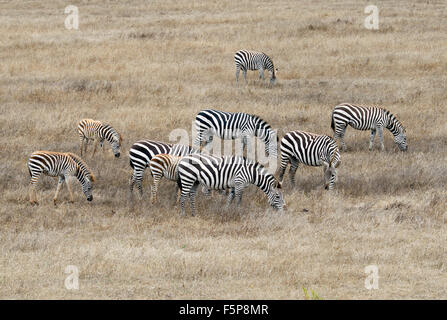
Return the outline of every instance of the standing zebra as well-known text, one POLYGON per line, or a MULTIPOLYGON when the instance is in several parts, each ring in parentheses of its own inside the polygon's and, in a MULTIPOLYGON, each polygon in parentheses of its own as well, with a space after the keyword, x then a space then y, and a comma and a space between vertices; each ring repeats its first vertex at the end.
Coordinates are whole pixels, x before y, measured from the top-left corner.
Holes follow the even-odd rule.
POLYGON ((189 146, 178 144, 166 144, 166 143, 149 140, 140 140, 132 145, 129 152, 130 165, 133 170, 133 173, 130 179, 130 191, 132 194, 134 185, 136 184, 139 190, 139 191, 141 197, 143 192, 142 185, 142 181, 145 169, 150 165, 150 161, 155 155, 162 154, 181 156, 187 155, 191 153, 199 153, 200 151, 189 146))
POLYGON ((276 80, 276 75, 277 69, 274 68, 273 62, 265 53, 253 51, 244 50, 240 50, 235 53, 234 59, 236 67, 236 81, 238 84, 239 73, 241 69, 246 83, 247 82, 246 75, 248 70, 259 70, 259 78, 264 80, 264 70, 268 70, 270 74, 270 83, 274 84, 276 80))
POLYGON ((278 138, 276 133, 268 123, 257 116, 239 112, 234 113, 208 109, 199 112, 195 119, 195 126, 197 133, 195 141, 195 146, 201 147, 202 141, 206 141, 204 147, 207 147, 212 141, 214 136, 224 139, 233 139, 242 138, 242 153, 247 144, 248 138, 255 136, 261 139, 265 142, 265 152, 267 156, 271 155, 277 157, 277 146, 278 138))
POLYGON ((336 169, 340 163, 340 154, 336 142, 330 137, 326 135, 321 135, 300 131, 290 131, 282 138, 280 147, 281 153, 281 161, 279 177, 280 182, 282 183, 285 171, 290 161, 291 166, 289 173, 291 184, 295 185, 295 174, 300 162, 310 166, 324 166, 324 171, 325 189, 333 189, 337 176, 336 169))
POLYGON ((77 130, 79 134, 80 140, 80 145, 81 157, 83 154, 83 148, 85 153, 87 152, 87 147, 89 139, 95 140, 94 148, 92 157, 94 156, 97 147, 98 141, 102 150, 104 151, 104 141, 107 140, 111 144, 113 152, 117 159, 120 155, 120 148, 122 140, 122 137, 114 128, 107 124, 103 124, 101 121, 97 121, 90 119, 83 119, 79 122, 77 130), (84 147, 84 142, 85 144, 85 150, 84 147))
POLYGON ((65 181, 70 194, 70 202, 73 202, 73 197, 70 180, 71 176, 77 178, 81 184, 83 192, 89 201, 93 201, 92 188, 92 184, 95 180, 94 175, 83 160, 75 154, 45 151, 36 151, 31 154, 28 160, 27 164, 31 178, 30 185, 30 200, 31 204, 38 204, 35 188, 38 180, 42 173, 54 177, 58 176, 59 178, 56 193, 53 199, 54 204, 56 204, 58 194, 63 183, 65 181))
POLYGON ((398 119, 389 111, 385 109, 377 107, 365 107, 344 103, 335 107, 332 113, 331 122, 331 128, 334 130, 334 139, 340 139, 342 148, 345 152, 346 148, 346 145, 344 141, 344 137, 347 125, 359 130, 371 130, 370 137, 369 150, 372 150, 376 131, 379 137, 382 151, 384 150, 383 137, 383 129, 386 128, 394 135, 394 141, 398 146, 401 151, 407 151, 407 147, 405 129, 398 119))
MULTIPOLYGON (((163 176, 170 180, 177 181, 178 177, 178 163, 182 157, 166 154, 158 154, 153 157, 150 162, 150 170, 153 177, 153 181, 151 197, 152 199, 152 204, 155 204, 157 196, 158 185, 163 176)), ((177 191, 177 203, 178 201, 178 190, 177 191)), ((176 188, 178 189, 178 184, 176 188)))
POLYGON ((181 205, 181 214, 185 215, 185 200, 189 195, 192 213, 193 217, 196 211, 195 204, 195 198, 198 185, 206 186, 210 189, 220 190, 231 189, 227 201, 227 208, 236 196, 239 207, 244 188, 250 184, 254 184, 267 194, 269 203, 273 208, 282 210, 285 206, 283 196, 280 190, 281 186, 272 174, 268 173, 267 169, 258 163, 239 156, 221 157, 199 154, 193 154, 182 158, 178 165, 178 173, 179 177, 178 181, 181 191, 180 203, 181 205))

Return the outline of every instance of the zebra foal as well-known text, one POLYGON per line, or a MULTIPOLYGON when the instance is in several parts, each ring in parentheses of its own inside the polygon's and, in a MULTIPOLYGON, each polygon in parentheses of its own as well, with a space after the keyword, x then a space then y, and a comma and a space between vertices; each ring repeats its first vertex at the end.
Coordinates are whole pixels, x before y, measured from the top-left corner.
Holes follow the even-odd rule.
MULTIPOLYGON (((153 157, 150 162, 150 170, 153 177, 153 184, 151 190, 151 198, 152 204, 155 204, 157 197, 158 186, 160 181, 163 177, 173 181, 177 181, 178 177, 178 163, 182 157, 173 155, 165 154, 158 154, 153 157)), ((177 189, 177 203, 178 201, 179 193, 179 189, 176 183, 177 189)))
POLYGON ((93 199, 92 191, 95 178, 92 172, 81 158, 72 153, 66 153, 46 151, 35 151, 30 156, 27 163, 28 169, 31 177, 29 194, 31 204, 38 204, 35 188, 39 178, 43 174, 55 177, 59 177, 56 193, 53 199, 54 204, 56 204, 59 191, 64 181, 66 184, 70 194, 70 202, 73 202, 73 195, 70 181, 73 176, 75 178, 81 183, 82 189, 88 201, 92 201, 93 199))
POLYGON ((98 141, 101 148, 104 153, 104 140, 111 144, 114 155, 116 158, 120 157, 120 149, 122 141, 122 137, 111 125, 105 124, 100 121, 96 121, 91 119, 82 119, 79 123, 77 129, 80 139, 80 147, 81 157, 83 154, 83 150, 86 154, 89 140, 94 140, 94 148, 92 156, 95 154, 97 147, 98 141))
POLYGON ((133 171, 129 185, 131 195, 136 184, 141 198, 143 193, 142 184, 145 169, 149 167, 151 159, 158 154, 167 154, 177 156, 182 156, 194 153, 199 153, 200 151, 190 146, 178 144, 169 144, 161 142, 149 140, 139 140, 130 147, 129 154, 129 163, 133 171))

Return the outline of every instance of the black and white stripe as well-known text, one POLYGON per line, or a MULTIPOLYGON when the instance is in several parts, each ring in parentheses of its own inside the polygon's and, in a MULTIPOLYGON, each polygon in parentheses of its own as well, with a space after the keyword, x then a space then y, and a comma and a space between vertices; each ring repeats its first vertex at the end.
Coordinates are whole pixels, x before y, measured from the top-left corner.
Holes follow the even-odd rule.
POLYGON ((279 176, 280 181, 282 183, 285 171, 289 163, 291 164, 289 174, 291 183, 295 185, 295 173, 300 163, 311 166, 324 166, 325 188, 329 190, 333 188, 337 178, 336 169, 340 163, 340 154, 336 142, 330 137, 326 135, 319 135, 302 131, 290 131, 282 138, 280 147, 281 153, 281 164, 279 176))
POLYGON ((195 119, 195 127, 197 134, 195 141, 195 146, 200 147, 204 140, 206 148, 212 141, 214 136, 224 139, 233 139, 242 138, 242 153, 246 146, 250 137, 257 137, 264 141, 265 145, 265 152, 267 156, 271 155, 277 157, 277 146, 278 138, 276 133, 268 123, 256 115, 252 115, 240 112, 236 113, 207 109, 199 112, 195 119))
POLYGON ((155 155, 162 154, 168 154, 178 156, 182 156, 194 153, 199 153, 200 151, 190 146, 178 144, 169 144, 161 142, 149 140, 140 140, 133 144, 129 151, 130 165, 133 169, 133 173, 130 179, 130 191, 133 192, 134 185, 136 184, 139 190, 141 196, 143 192, 142 187, 142 181, 145 169, 149 166, 151 160, 155 155))
POLYGON ((270 83, 274 84, 276 80, 276 75, 277 69, 275 69, 272 59, 268 57, 265 53, 261 52, 252 51, 244 50, 240 50, 235 53, 234 59, 236 67, 236 83, 238 81, 240 70, 242 70, 245 81, 247 82, 246 75, 248 70, 259 70, 259 77, 264 80, 264 70, 268 70, 270 74, 270 83))
POLYGON ((84 161, 76 155, 71 153, 66 153, 46 151, 36 151, 31 154, 28 160, 27 164, 31 178, 30 183, 30 202, 33 204, 38 204, 37 198, 35 192, 35 188, 38 180, 42 174, 44 174, 55 177, 59 177, 56 193, 53 199, 54 203, 56 203, 58 194, 64 181, 66 182, 70 195, 70 200, 73 201, 73 196, 69 179, 74 176, 81 183, 83 191, 88 201, 92 201, 93 197, 92 192, 92 184, 95 180, 95 177, 84 161))
POLYGON ((381 149, 384 150, 383 137, 383 129, 386 128, 394 135, 394 141, 402 151, 407 151, 408 145, 407 147, 405 129, 398 119, 390 112, 384 108, 376 107, 371 107, 357 106, 352 104, 344 103, 335 107, 332 113, 331 126, 334 131, 334 139, 340 139, 341 143, 342 149, 346 151, 346 146, 344 139, 346 128, 349 125, 354 128, 360 130, 371 130, 370 137, 369 150, 372 150, 375 136, 377 131, 380 141, 381 149))
POLYGON ((192 215, 195 215, 195 198, 198 186, 201 185, 210 189, 223 190, 230 188, 227 204, 228 207, 236 196, 238 205, 240 204, 243 191, 249 184, 254 184, 267 194, 269 204, 276 209, 284 209, 284 201, 282 193, 279 189, 280 185, 273 175, 269 173, 265 167, 258 163, 239 156, 221 157, 199 154, 193 154, 182 158, 178 165, 178 173, 179 177, 178 181, 181 191, 180 204, 181 202, 181 213, 185 215, 185 203, 186 197, 190 197, 192 215))

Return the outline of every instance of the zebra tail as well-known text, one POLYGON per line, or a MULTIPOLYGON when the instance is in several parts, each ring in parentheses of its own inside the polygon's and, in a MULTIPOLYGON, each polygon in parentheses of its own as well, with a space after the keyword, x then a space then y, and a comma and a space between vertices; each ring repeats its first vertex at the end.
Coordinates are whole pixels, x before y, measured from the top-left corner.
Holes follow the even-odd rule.
POLYGON ((334 112, 332 112, 331 119, 331 127, 334 132, 335 132, 335 128, 334 117, 334 112))
POLYGON ((178 188, 179 188, 181 192, 182 188, 182 187, 180 175, 179 174, 177 181, 178 188))

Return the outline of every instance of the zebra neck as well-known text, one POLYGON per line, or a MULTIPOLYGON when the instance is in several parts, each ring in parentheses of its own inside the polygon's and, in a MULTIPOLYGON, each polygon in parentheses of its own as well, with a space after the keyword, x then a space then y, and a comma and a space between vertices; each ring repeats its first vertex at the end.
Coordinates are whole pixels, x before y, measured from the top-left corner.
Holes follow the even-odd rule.
POLYGON ((113 142, 114 138, 114 136, 117 136, 117 132, 112 129, 112 128, 108 126, 103 126, 99 132, 99 136, 101 139, 105 139, 107 141, 111 144, 113 142))
POLYGON ((268 194, 270 191, 270 185, 268 182, 268 180, 265 173, 261 172, 260 171, 255 169, 255 171, 252 178, 252 184, 253 184, 260 188, 264 193, 268 194))
POLYGON ((391 117, 386 128, 395 136, 399 135, 401 130, 400 131, 400 127, 391 117))
POLYGON ((76 176, 76 177, 81 184, 84 184, 85 178, 85 174, 81 168, 78 168, 78 169, 75 176, 76 176))

